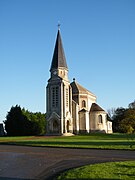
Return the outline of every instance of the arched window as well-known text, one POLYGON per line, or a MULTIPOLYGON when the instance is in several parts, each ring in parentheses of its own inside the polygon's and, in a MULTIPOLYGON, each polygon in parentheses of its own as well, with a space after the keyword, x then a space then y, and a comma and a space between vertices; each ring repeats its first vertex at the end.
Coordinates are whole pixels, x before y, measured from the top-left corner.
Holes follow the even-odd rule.
POLYGON ((98 117, 98 121, 101 125, 102 121, 102 115, 99 115, 98 117))
POLYGON ((52 107, 58 107, 58 99, 59 89, 56 85, 56 87, 53 87, 52 90, 52 107))
POLYGON ((86 101, 84 99, 82 102, 82 107, 86 107, 86 101))

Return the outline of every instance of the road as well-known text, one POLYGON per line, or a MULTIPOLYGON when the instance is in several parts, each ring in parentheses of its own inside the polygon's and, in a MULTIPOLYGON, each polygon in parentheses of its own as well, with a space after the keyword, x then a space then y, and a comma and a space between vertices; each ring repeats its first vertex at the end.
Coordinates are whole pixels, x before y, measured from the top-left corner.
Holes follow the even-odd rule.
POLYGON ((78 167, 84 165, 104 162, 115 161, 135 160, 135 151, 113 150, 107 150, 85 149, 81 149, 59 148, 37 147, 20 146, 8 145, 0 145, 0 180, 34 180, 55 179, 56 175, 63 171, 74 167, 78 167))

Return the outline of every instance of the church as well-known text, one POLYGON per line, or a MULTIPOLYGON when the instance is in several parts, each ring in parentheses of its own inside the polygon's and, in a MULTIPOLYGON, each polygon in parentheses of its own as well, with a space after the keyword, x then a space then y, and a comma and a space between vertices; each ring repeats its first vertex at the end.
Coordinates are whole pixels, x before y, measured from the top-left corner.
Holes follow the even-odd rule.
POLYGON ((53 55, 50 70, 50 77, 46 89, 46 122, 47 120, 46 129, 47 135, 57 135, 80 134, 85 134, 95 132, 112 133, 112 122, 107 120, 107 114, 104 109, 99 106, 96 101, 96 96, 88 90, 80 85, 75 79, 70 83, 68 76, 68 68, 61 37, 60 29, 58 28, 57 36, 53 55))

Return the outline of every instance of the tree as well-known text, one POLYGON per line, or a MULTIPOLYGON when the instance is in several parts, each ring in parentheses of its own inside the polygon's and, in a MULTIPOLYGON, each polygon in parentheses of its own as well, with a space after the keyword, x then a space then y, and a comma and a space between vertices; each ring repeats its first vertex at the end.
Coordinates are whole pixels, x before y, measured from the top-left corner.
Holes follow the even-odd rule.
POLYGON ((126 117, 128 118, 123 119, 120 124, 120 128, 122 133, 128 133, 129 134, 134 133, 135 129, 135 118, 133 119, 129 118, 131 117, 126 117))
POLYGON ((125 113, 125 117, 121 122, 121 130, 125 133, 134 133, 135 131, 135 109, 130 109, 130 108, 126 110, 125 113))
POLYGON ((117 108, 115 111, 115 112, 112 118, 113 119, 112 123, 113 121, 113 132, 128 133, 134 133, 135 131, 135 109, 133 108, 126 108, 128 109, 122 108, 117 108))
POLYGON ((6 117, 6 120, 4 121, 5 125, 5 129, 7 133, 7 135, 11 136, 11 135, 13 136, 24 135, 27 134, 25 135, 29 134, 26 132, 26 127, 28 127, 29 126, 30 128, 30 123, 28 121, 26 116, 24 115, 23 114, 21 110, 20 106, 16 105, 15 107, 11 107, 11 109, 8 113, 6 117))
POLYGON ((110 121, 114 120, 113 119, 113 117, 115 113, 116 109, 114 108, 110 108, 112 109, 108 109, 107 112, 107 119, 110 121))
POLYGON ((131 109, 135 109, 135 99, 133 102, 129 104, 129 108, 131 109))
POLYGON ((41 135, 45 134, 45 114, 43 114, 39 112, 34 113, 30 112, 27 110, 26 111, 23 107, 23 114, 25 114, 28 119, 32 124, 31 128, 30 131, 31 129, 31 134, 37 135, 41 135))
POLYGON ((17 105, 15 107, 11 107, 11 108, 6 117, 6 120, 4 121, 5 125, 5 129, 6 131, 8 136, 15 136, 32 135, 43 135, 45 132, 45 114, 38 113, 34 113, 27 111, 29 110, 21 109, 21 107, 17 105))
POLYGON ((120 124, 122 119, 126 118, 125 117, 124 112, 125 114, 126 109, 121 107, 119 109, 118 107, 115 111, 113 117, 112 115, 112 120, 113 124, 112 122, 113 132, 121 132, 120 124))

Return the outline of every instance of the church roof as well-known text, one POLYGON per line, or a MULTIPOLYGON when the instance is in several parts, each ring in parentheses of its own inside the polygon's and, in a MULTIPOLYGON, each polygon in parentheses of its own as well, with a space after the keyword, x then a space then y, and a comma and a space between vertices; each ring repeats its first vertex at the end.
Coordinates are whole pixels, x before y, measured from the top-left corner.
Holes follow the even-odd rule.
POLYGON ((93 102, 90 110, 91 111, 104 111, 98 104, 94 103, 93 102))
POLYGON ((79 94, 77 93, 84 94, 89 94, 95 97, 96 97, 93 93, 83 87, 74 80, 71 84, 73 94, 79 94))
POLYGON ((61 34, 60 36, 60 31, 58 28, 58 31, 56 41, 54 52, 52 60, 52 62, 50 70, 51 71, 54 69, 58 69, 60 67, 68 69, 65 56, 63 47, 62 43, 61 34))

